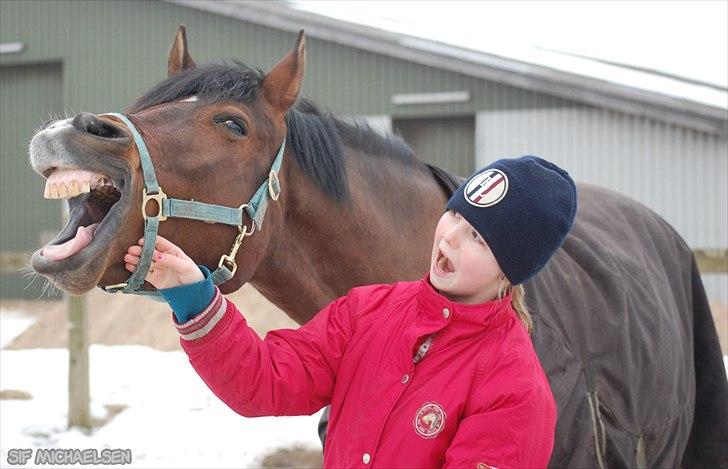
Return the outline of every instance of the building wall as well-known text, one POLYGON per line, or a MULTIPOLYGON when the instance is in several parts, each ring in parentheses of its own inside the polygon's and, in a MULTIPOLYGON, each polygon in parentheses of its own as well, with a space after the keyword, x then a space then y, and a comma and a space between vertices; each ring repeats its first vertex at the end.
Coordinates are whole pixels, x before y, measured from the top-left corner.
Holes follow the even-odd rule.
MULTIPOLYGON (((728 187, 725 180, 728 175, 728 140, 724 137, 659 122, 653 120, 590 107, 499 111, 487 111, 478 113, 476 127, 477 131, 476 159, 480 165, 501 157, 535 154, 551 160, 567 169, 575 180, 607 187, 642 202, 666 219, 682 236, 693 249, 728 250, 728 187)), ((728 304, 728 276, 724 273, 702 274, 710 298, 728 304)))
MULTIPOLYGON (((121 108, 165 77, 168 51, 179 24, 186 23, 192 56, 200 63, 239 59, 251 66, 267 71, 292 47, 296 35, 254 24, 166 2, 129 0, 121 2, 52 0, 46 1, 3 0, 0 4, 0 39, 4 42, 25 42, 26 48, 22 53, 1 56, 1 63, 63 61, 66 67, 66 105, 75 110, 98 112, 121 108)), ((429 116, 454 115, 473 115, 476 109, 499 109, 564 106, 564 100, 500 84, 491 83, 447 71, 424 66, 312 38, 307 38, 307 69, 303 87, 303 94, 335 112, 356 115, 429 116), (471 100, 465 103, 421 105, 393 105, 390 98, 393 94, 438 92, 464 89, 471 93, 471 100)))
MULTIPOLYGON (((416 151, 427 161, 435 162, 462 175, 495 157, 525 153, 548 153, 582 180, 601 183, 645 202, 671 221, 693 246, 725 248, 725 193, 725 159, 715 155, 725 154, 725 140, 677 127, 578 106, 566 100, 311 38, 307 39, 307 68, 302 94, 325 108, 349 116, 376 116, 407 128, 416 151), (701 209, 688 213, 686 201, 670 205, 654 191, 635 192, 632 176, 620 176, 611 165, 633 157, 641 174, 670 174, 677 164, 685 164, 684 154, 699 161, 699 172, 706 177, 701 186, 701 197, 689 195, 688 200, 701 200, 701 209), (396 94, 431 93, 466 90, 472 97, 465 103, 394 105, 391 98, 396 94), (427 123, 444 135, 442 141, 459 143, 432 148, 431 136, 418 131, 417 123, 427 123), (477 115, 475 151, 471 142, 462 142, 474 132, 463 127, 462 117, 477 115)), ((0 125, 3 136, 12 135, 15 147, 3 150, 0 159, 10 175, 3 179, 0 197, 4 200, 30 186, 42 197, 42 181, 27 168, 25 145, 30 131, 46 118, 49 109, 72 115, 79 111, 100 112, 122 110, 146 90, 165 77, 168 50, 180 22, 187 25, 191 53, 198 63, 238 59, 267 71, 292 47, 295 36, 286 32, 166 2, 139 1, 4 0, 0 2, 0 42, 24 42, 22 53, 0 55, 0 64, 5 72, 11 66, 62 64, 63 77, 53 94, 61 99, 44 108, 24 110, 29 124, 0 125)), ((54 204, 31 198, 23 209, 29 219, 57 220, 54 204)), ((37 228, 19 222, 9 236, 25 240, 38 239, 37 228)), ((0 86, 2 94, 13 94, 4 79, 0 86)))
POLYGON ((28 255, 55 235, 63 220, 62 203, 58 201, 47 201, 43 199, 44 186, 41 179, 30 169, 27 156, 27 146, 36 128, 62 110, 62 63, 13 66, 0 66, 0 249, 3 259, 0 269, 0 297, 19 295, 38 298, 46 281, 39 279, 33 282, 17 272, 26 265, 28 255))

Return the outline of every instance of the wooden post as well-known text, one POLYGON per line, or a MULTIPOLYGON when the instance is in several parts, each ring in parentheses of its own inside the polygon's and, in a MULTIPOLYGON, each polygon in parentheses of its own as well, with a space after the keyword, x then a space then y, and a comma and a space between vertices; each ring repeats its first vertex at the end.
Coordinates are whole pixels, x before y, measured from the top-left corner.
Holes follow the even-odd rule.
POLYGON ((69 364, 68 397, 69 397, 68 426, 78 426, 91 429, 89 371, 89 350, 87 320, 86 295, 74 296, 66 295, 66 300, 68 311, 68 322, 69 334, 68 338, 69 364))

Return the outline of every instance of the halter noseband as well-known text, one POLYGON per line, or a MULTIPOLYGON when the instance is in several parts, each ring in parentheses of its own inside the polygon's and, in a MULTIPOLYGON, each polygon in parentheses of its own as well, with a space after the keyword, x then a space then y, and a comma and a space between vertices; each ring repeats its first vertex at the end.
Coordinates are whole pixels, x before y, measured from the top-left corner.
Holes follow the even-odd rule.
POLYGON ((103 115, 116 116, 126 125, 132 134, 140 156, 141 166, 144 181, 143 198, 141 210, 144 220, 144 244, 138 265, 126 282, 104 287, 104 291, 148 295, 163 302, 160 292, 140 290, 151 264, 159 223, 171 217, 192 219, 215 223, 221 223, 237 227, 239 232, 229 253, 220 257, 217 269, 210 274, 214 284, 218 285, 232 278, 238 268, 235 260, 236 254, 244 239, 262 228, 263 220, 270 200, 277 201, 281 191, 278 175, 282 162, 285 145, 285 137, 280 147, 273 163, 268 177, 258 189, 249 202, 235 208, 167 197, 158 184, 149 152, 141 135, 128 117, 119 113, 107 113, 103 115), (153 216, 146 214, 147 203, 151 200, 156 200, 159 212, 153 216), (250 232, 243 221, 245 213, 252 221, 250 232))

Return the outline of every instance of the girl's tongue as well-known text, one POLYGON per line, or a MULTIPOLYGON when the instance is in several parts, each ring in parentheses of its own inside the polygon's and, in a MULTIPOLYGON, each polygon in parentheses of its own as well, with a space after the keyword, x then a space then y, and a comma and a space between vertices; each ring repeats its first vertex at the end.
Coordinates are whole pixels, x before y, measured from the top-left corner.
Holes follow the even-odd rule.
POLYGON ((95 223, 87 227, 79 226, 75 237, 62 244, 58 245, 47 246, 43 248, 42 255, 51 260, 57 261, 65 259, 77 253, 88 245, 92 241, 95 231, 99 224, 95 223))

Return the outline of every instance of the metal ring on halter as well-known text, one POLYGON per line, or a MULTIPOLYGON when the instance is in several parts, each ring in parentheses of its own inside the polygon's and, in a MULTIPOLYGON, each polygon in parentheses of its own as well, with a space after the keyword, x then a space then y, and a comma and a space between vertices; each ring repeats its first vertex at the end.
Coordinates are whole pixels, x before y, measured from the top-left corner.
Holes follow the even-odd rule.
POLYGON ((277 201, 280 195, 281 190, 280 189, 280 182, 278 178, 277 172, 273 169, 270 170, 268 181, 268 189, 270 196, 273 201, 277 201))
MULTIPOLYGON (((242 225, 238 226, 239 232, 240 233, 242 233, 243 229, 244 226, 247 232, 243 235, 247 237, 248 237, 252 235, 256 230, 256 225, 255 221, 251 219, 251 227, 252 227, 251 231, 247 231, 247 228, 244 223, 244 221, 242 225)), ((249 204, 243 204, 238 207, 239 211, 240 209, 244 214, 249 212, 245 211, 245 207, 249 207, 249 204)), ((240 218, 244 218, 244 216, 240 218)))

